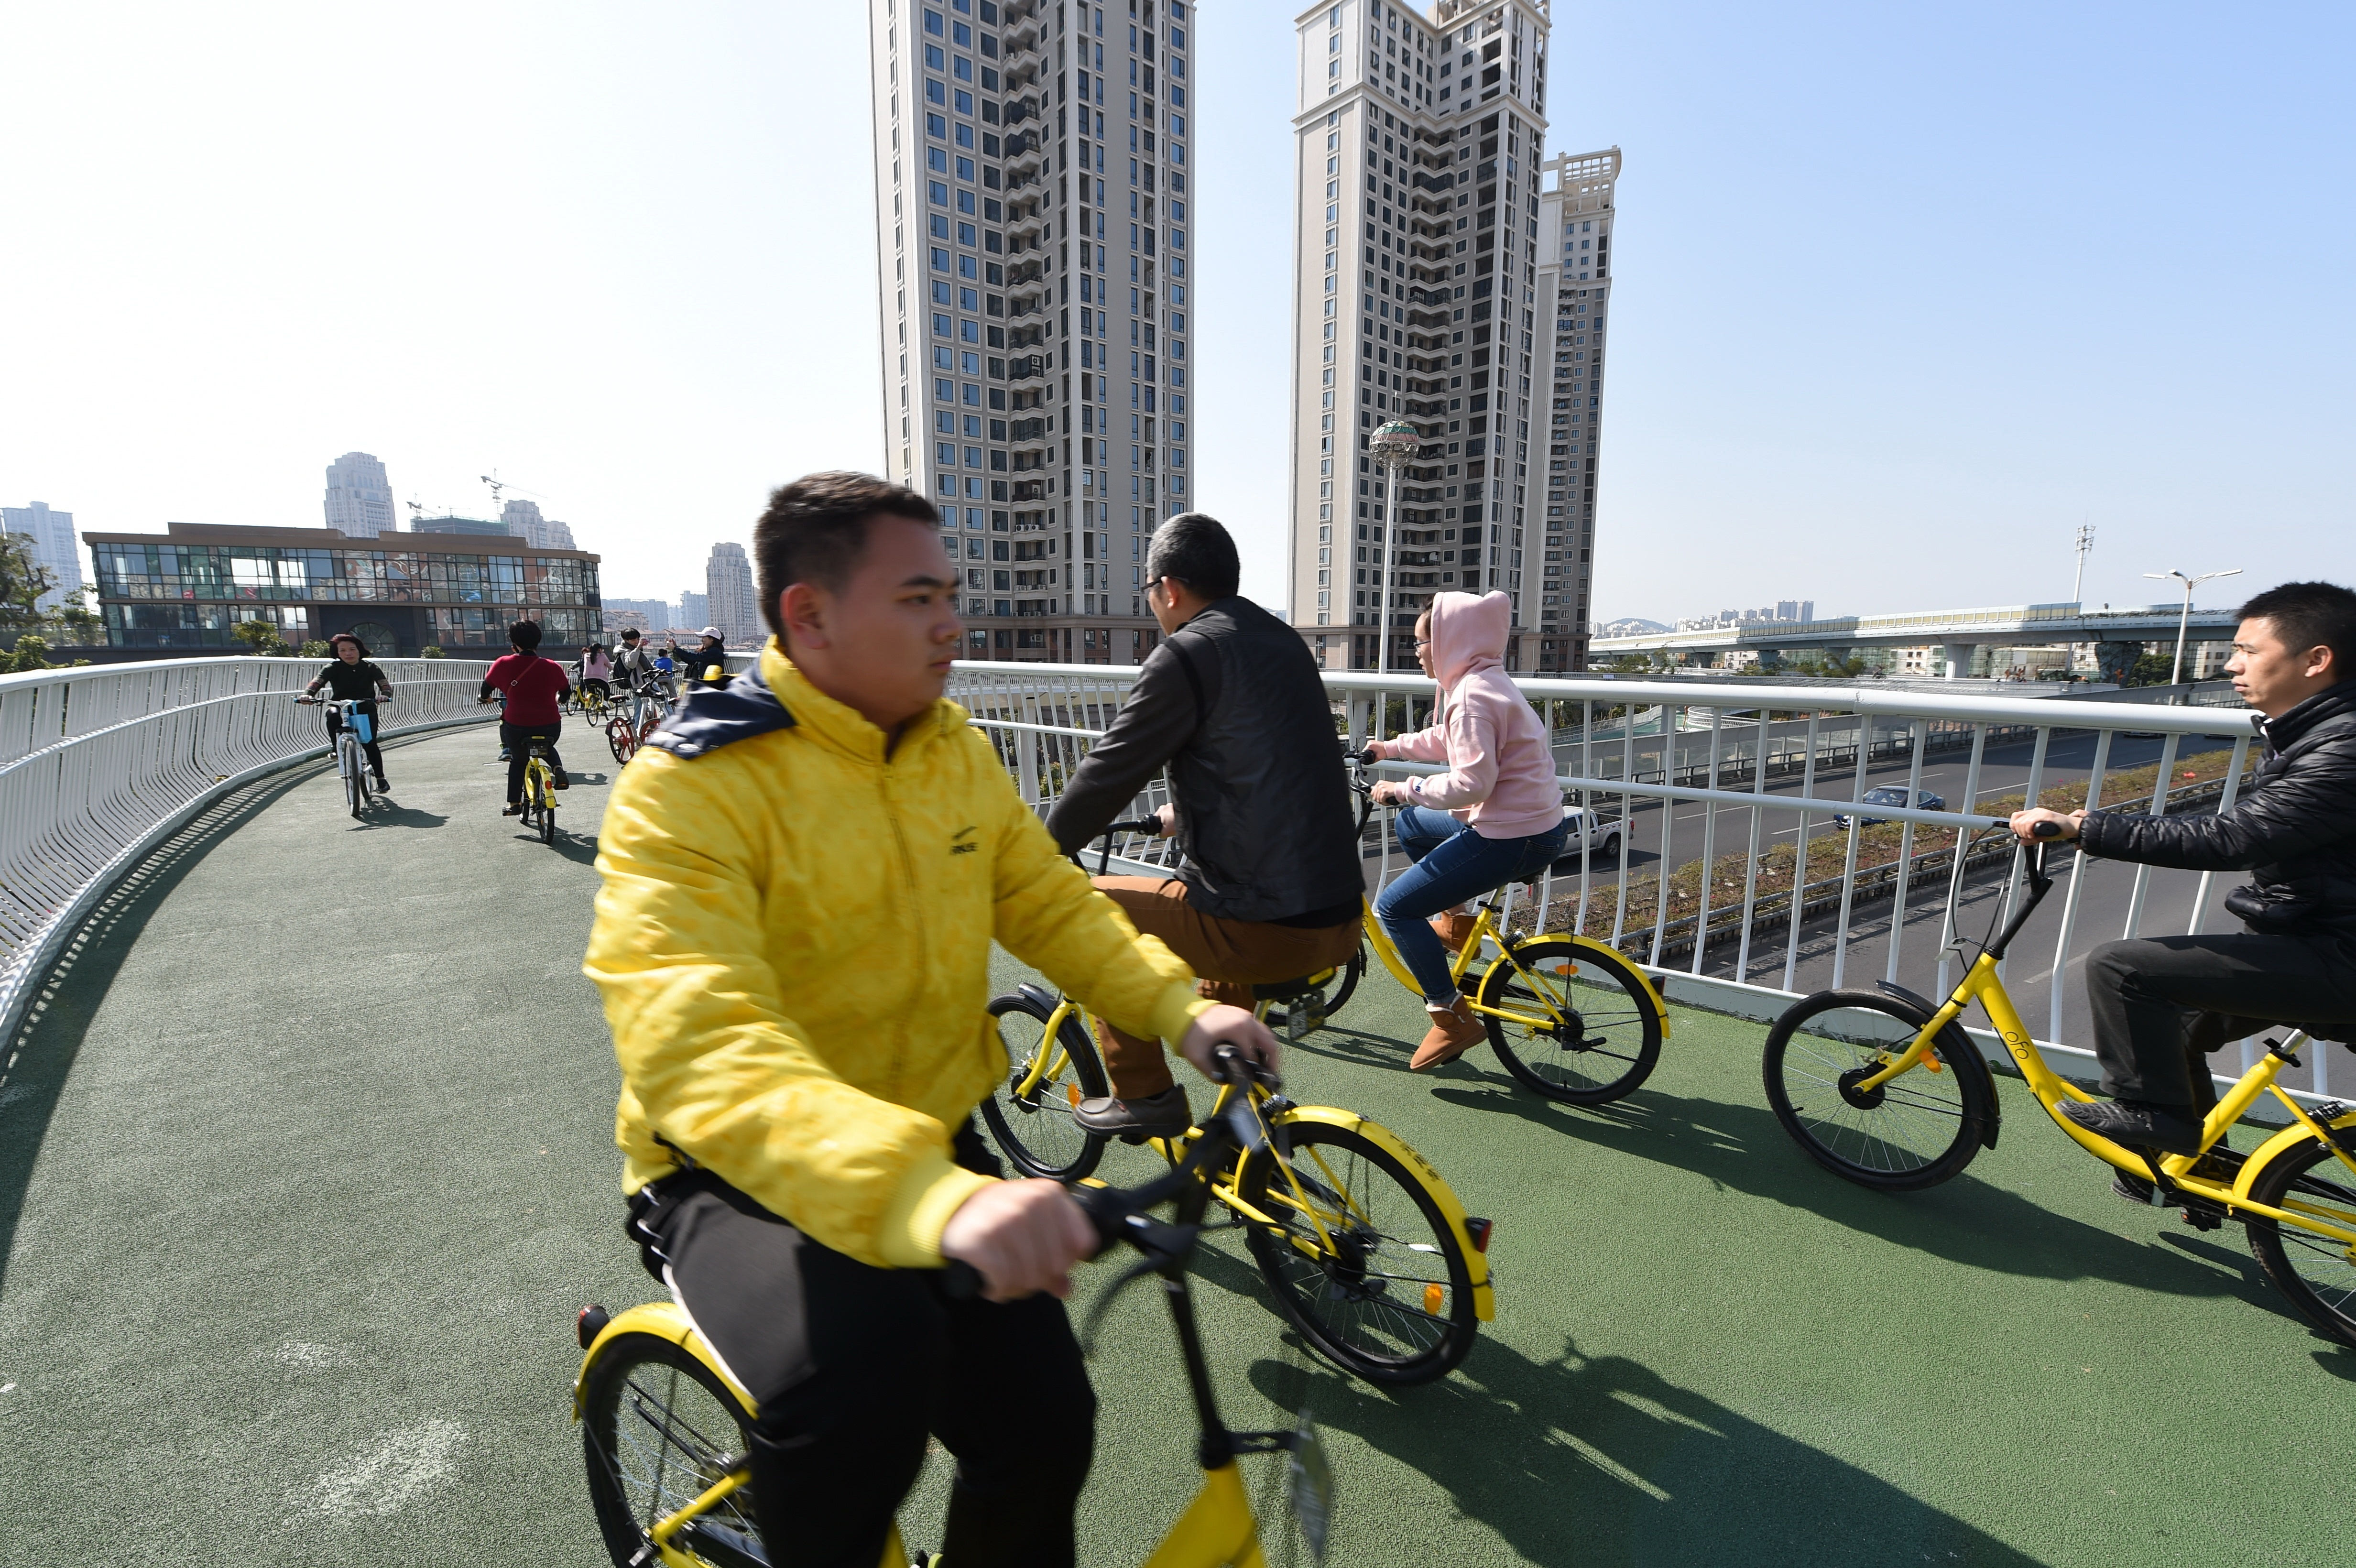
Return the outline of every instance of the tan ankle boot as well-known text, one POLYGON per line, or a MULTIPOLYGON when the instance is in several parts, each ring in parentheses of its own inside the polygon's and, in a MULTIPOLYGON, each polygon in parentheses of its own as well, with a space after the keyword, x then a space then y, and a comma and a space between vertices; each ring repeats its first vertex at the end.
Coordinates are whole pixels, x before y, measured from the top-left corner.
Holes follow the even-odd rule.
POLYGON ((1486 1039, 1486 1028, 1472 1011, 1469 1001, 1460 997, 1452 1008, 1444 1012, 1427 1010, 1432 1025, 1409 1061, 1411 1072, 1428 1072, 1458 1058, 1486 1039))
POLYGON ((1477 915, 1461 912, 1451 912, 1433 918, 1430 923, 1451 956, 1462 951, 1477 925, 1477 915))

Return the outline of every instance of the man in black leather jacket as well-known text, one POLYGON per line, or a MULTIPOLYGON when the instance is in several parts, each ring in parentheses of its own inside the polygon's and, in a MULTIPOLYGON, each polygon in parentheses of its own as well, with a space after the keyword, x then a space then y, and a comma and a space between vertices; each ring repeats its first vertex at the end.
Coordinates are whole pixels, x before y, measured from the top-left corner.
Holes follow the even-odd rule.
MULTIPOLYGON (((1096 881, 1142 932, 1157 936, 1201 976, 1203 995, 1250 1008, 1250 986, 1292 980, 1344 963, 1358 945, 1364 891, 1362 861, 1339 738, 1316 667, 1299 635, 1237 592, 1238 561, 1233 542, 1218 521, 1196 513, 1166 521, 1154 534, 1147 568, 1147 602, 1165 632, 1107 731, 1075 772, 1046 825, 1066 854, 1085 848, 1167 767, 1173 803, 1161 808, 1163 834, 1176 834, 1185 862, 1173 877, 1102 877, 1096 881)), ((1156 1043, 1099 1027, 1113 1095, 1082 1102, 1076 1119, 1095 1133, 1173 1136, 1191 1125, 1191 1112, 1156 1043)))
POLYGON ((2246 933, 2109 942, 2089 955, 2086 981, 2107 1103, 2064 1104, 2062 1114, 2080 1125, 2124 1144, 2189 1155, 2198 1150, 2201 1119, 2215 1101, 2204 1054, 2271 1024, 2321 1025, 2319 1038, 2344 1038, 2356 1021, 2356 592, 2328 582, 2279 585, 2244 604, 2228 669, 2237 691, 2254 709, 2265 758, 2232 809, 2212 816, 2156 816, 2104 812, 2021 811, 2010 822, 2025 843, 2038 823, 2051 822, 2095 857, 2199 870, 2251 870, 2253 879, 2225 900, 2246 933))

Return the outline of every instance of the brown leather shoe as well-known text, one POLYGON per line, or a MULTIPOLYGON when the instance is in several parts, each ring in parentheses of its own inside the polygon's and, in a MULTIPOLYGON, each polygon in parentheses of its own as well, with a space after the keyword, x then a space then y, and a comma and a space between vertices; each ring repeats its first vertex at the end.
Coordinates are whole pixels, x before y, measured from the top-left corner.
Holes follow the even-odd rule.
POLYGON ((1419 1046, 1409 1062, 1411 1072, 1426 1072, 1458 1058, 1486 1039, 1485 1026, 1473 1015, 1469 1001, 1460 997, 1453 1008, 1447 1013, 1429 1013, 1433 1025, 1419 1046))
POLYGON ((1250 1011, 1254 1007, 1253 987, 1248 984, 1199 978, 1196 988, 1198 996, 1217 1003, 1236 1006, 1250 1011))
POLYGON ((1460 953, 1472 935, 1478 923, 1476 915, 1461 912, 1453 912, 1433 918, 1429 923, 1440 937, 1451 955, 1460 953))

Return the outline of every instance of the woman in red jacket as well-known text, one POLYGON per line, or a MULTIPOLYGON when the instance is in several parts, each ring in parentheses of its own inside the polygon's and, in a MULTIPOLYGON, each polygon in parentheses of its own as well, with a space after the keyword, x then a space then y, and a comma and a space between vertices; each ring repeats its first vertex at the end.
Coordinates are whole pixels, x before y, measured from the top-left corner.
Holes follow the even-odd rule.
POLYGON ((509 635, 512 652, 494 662, 482 682, 478 701, 488 704, 495 690, 505 694, 506 700, 499 729, 508 762, 507 803, 503 815, 520 815, 522 808, 523 781, 532 743, 544 742, 557 789, 569 788, 569 779, 554 746, 561 731, 561 703, 572 688, 562 666, 537 654, 542 633, 538 624, 528 620, 512 624, 509 635))

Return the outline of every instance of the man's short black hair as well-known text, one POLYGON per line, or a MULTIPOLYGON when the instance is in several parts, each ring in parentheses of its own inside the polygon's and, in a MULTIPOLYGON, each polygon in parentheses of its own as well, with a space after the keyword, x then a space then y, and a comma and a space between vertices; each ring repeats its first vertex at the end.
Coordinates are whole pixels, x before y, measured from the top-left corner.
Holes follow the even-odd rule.
POLYGON ((937 526, 940 518, 933 505, 918 493, 874 475, 851 471, 828 471, 807 475, 776 490, 754 531, 754 550, 756 580, 764 620, 779 638, 785 635, 778 605, 782 592, 794 583, 809 581, 839 591, 865 551, 868 519, 881 514, 937 526))
POLYGON ((527 652, 537 650, 542 637, 541 628, 535 621, 523 620, 510 624, 509 635, 510 644, 527 652))
POLYGON ((1233 539, 1218 521, 1206 514, 1190 512, 1171 518, 1154 531, 1147 566, 1147 578, 1167 577, 1182 583, 1203 599, 1215 601, 1236 594, 1239 582, 1239 560, 1233 539))
POLYGON ((2320 645, 2329 647, 2333 654, 2332 670, 2337 681, 2356 677, 2356 592, 2324 581, 2285 583, 2259 593, 2242 605, 2237 613, 2241 619, 2267 619, 2279 637, 2296 653, 2320 645))

